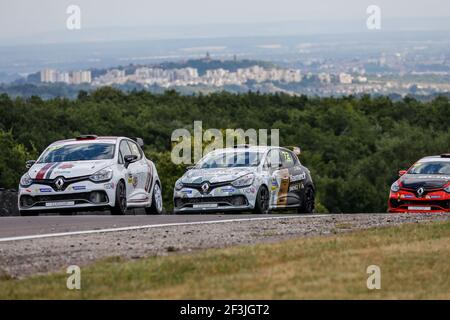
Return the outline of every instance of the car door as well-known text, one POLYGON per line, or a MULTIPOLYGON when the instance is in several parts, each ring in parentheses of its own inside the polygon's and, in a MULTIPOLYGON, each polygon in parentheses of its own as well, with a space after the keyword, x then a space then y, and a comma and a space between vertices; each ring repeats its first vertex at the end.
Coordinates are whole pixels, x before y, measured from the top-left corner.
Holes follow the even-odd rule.
POLYGON ((306 173, 304 169, 301 165, 296 155, 291 151, 281 149, 280 153, 282 164, 282 168, 288 171, 289 179, 287 194, 287 206, 300 205, 301 203, 302 195, 304 187, 304 183, 306 179, 306 173))
MULTIPOLYGON (((126 168, 125 177, 127 196, 128 200, 132 199, 136 194, 138 190, 136 188, 138 184, 138 175, 140 167, 137 162, 129 164, 128 168, 126 168)), ((123 139, 121 142, 119 148, 119 162, 124 164, 124 157, 128 155, 133 155, 127 140, 123 139)))
POLYGON ((146 188, 148 184, 149 172, 150 168, 147 161, 144 156, 142 151, 138 145, 134 141, 128 140, 129 147, 132 154, 138 157, 136 162, 133 163, 133 186, 137 193, 145 193, 147 192, 146 188))
POLYGON ((282 168, 282 162, 280 153, 280 149, 272 149, 268 154, 266 159, 269 170, 271 176, 270 189, 271 198, 270 199, 271 207, 276 208, 281 208, 286 206, 288 202, 289 176, 289 170, 282 168))

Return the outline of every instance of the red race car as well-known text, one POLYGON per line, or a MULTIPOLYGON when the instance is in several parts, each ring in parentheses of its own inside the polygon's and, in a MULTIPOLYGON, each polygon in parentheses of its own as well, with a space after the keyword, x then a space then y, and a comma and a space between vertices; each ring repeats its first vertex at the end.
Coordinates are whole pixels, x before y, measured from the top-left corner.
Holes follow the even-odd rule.
POLYGON ((392 213, 406 213, 429 212, 450 212, 450 154, 444 154, 439 156, 432 156, 423 158, 418 161, 409 169, 399 171, 400 178, 392 184, 388 204, 388 211, 392 213))

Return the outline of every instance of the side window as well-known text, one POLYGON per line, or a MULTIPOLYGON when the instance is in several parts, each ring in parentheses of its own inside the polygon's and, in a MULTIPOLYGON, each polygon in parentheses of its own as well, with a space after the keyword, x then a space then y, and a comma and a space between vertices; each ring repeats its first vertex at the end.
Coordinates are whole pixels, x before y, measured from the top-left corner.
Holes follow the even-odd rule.
POLYGON ((278 169, 281 162, 280 159, 280 154, 278 150, 271 150, 268 154, 266 158, 266 161, 264 166, 267 168, 278 169))
POLYGON ((140 149, 136 143, 129 141, 128 142, 131 152, 132 155, 136 155, 138 158, 138 160, 140 160, 142 156, 140 149))
POLYGON ((281 150, 280 152, 281 156, 282 166, 284 168, 290 168, 295 166, 294 156, 289 151, 281 150))
POLYGON ((124 157, 127 155, 131 155, 132 153, 127 142, 128 141, 123 140, 120 144, 119 151, 119 163, 124 163, 124 157))

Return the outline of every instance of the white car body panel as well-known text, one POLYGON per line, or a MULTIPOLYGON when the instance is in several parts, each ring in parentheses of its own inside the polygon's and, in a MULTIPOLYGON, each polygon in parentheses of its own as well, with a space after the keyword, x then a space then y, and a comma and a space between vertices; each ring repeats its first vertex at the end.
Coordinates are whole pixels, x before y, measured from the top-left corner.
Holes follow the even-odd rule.
POLYGON ((19 196, 18 205, 20 211, 55 211, 63 209, 72 209, 79 211, 98 208, 105 209, 114 207, 116 200, 116 186, 119 181, 124 181, 126 188, 127 208, 148 207, 152 205, 152 195, 155 183, 160 183, 156 168, 153 162, 147 159, 141 149, 141 159, 128 165, 128 169, 119 160, 119 145, 124 141, 135 142, 125 137, 109 138, 100 137, 92 140, 75 140, 75 139, 59 141, 52 144, 44 151, 41 157, 46 151, 59 148, 63 146, 87 143, 92 144, 98 143, 115 144, 114 155, 112 159, 45 163, 39 163, 40 158, 27 172, 34 184, 28 186, 19 185, 19 196), (113 176, 109 181, 101 182, 93 182, 89 178, 92 174, 107 168, 113 170, 113 176), (88 194, 94 191, 104 192, 107 196, 107 201, 99 203, 93 203, 80 196, 88 194), (24 206, 20 198, 25 195, 40 200, 42 196, 45 201, 40 201, 30 206, 24 206), (63 178, 65 182, 63 189, 58 189, 55 183, 59 178, 63 178), (74 205, 67 205, 71 200, 75 200, 74 205), (70 179, 75 179, 74 183, 70 179))

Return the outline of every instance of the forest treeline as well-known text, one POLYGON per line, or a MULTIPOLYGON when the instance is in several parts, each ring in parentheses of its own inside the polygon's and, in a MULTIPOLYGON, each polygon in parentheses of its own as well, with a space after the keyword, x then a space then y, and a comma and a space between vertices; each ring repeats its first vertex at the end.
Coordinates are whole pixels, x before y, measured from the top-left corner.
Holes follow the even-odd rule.
POLYGON ((162 94, 153 94, 146 91, 135 91, 126 93, 116 89, 105 87, 89 93, 82 90, 74 100, 59 98, 44 100, 38 97, 12 99, 6 94, 0 95, 0 188, 16 188, 20 177, 25 171, 25 160, 34 159, 53 141, 88 133, 100 135, 122 135, 130 137, 142 137, 146 143, 145 152, 156 164, 162 180, 165 204, 170 208, 173 184, 186 168, 170 162, 171 138, 172 131, 181 127, 192 130, 194 121, 202 120, 204 129, 212 128, 272 129, 280 129, 280 145, 299 145, 302 149, 301 161, 310 168, 316 185, 320 211, 339 212, 385 212, 389 187, 396 178, 398 170, 406 168, 419 158, 428 155, 450 152, 450 100, 446 97, 438 97, 428 102, 422 102, 408 97, 395 102, 386 97, 369 97, 315 98, 282 94, 261 94, 257 93, 235 94, 224 92, 205 95, 200 94, 188 96, 170 90, 162 94))

